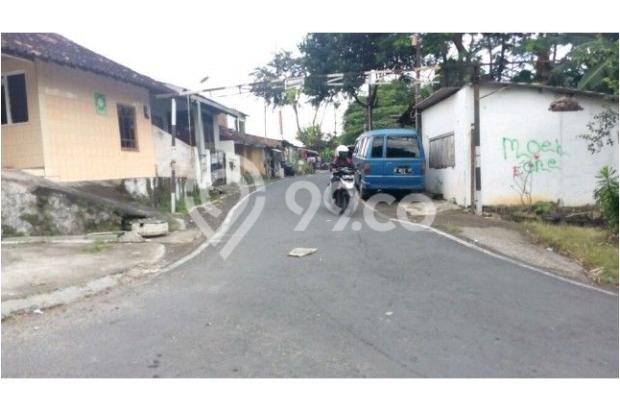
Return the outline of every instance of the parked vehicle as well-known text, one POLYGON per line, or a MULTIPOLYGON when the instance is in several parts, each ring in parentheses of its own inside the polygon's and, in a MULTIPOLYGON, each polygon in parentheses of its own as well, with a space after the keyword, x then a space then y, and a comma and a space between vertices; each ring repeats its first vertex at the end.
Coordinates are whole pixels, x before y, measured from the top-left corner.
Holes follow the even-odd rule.
POLYGON ((393 190, 424 191, 425 187, 425 160, 422 142, 418 138, 415 130, 409 129, 379 129, 364 133, 357 139, 353 154, 353 163, 356 170, 355 183, 362 198, 366 199, 375 191, 393 190))
POLYGON ((334 203, 340 210, 340 214, 343 214, 349 206, 351 200, 355 194, 355 173, 353 168, 349 167, 340 167, 333 170, 330 186, 331 184, 331 198, 334 203))

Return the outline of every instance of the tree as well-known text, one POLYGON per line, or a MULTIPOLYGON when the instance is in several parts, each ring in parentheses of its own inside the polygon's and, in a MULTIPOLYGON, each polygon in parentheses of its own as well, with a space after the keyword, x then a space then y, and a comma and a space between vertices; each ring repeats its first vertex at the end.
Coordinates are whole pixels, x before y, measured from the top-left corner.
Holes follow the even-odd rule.
POLYGON ((271 62, 262 67, 257 67, 252 74, 254 81, 252 88, 252 93, 257 96, 263 98, 267 104, 276 107, 291 106, 294 112, 298 132, 301 132, 298 109, 301 94, 300 90, 293 88, 287 88, 285 79, 299 77, 304 74, 304 69, 299 58, 292 57, 292 53, 288 51, 281 51, 275 55, 271 62))
POLYGON ((314 124, 300 130, 297 135, 297 139, 304 143, 305 146, 312 149, 316 147, 321 141, 323 137, 322 131, 319 125, 314 124))
POLYGON ((413 67, 413 51, 409 35, 404 33, 312 33, 307 35, 299 46, 303 56, 303 64, 309 76, 304 85, 304 93, 309 96, 314 104, 331 101, 341 94, 353 99, 357 105, 366 110, 368 120, 367 127, 372 129, 372 117, 373 111, 377 104, 377 85, 369 87, 367 97, 360 96, 360 90, 366 80, 365 71, 386 69, 397 70, 413 67), (343 73, 342 83, 334 85, 328 85, 326 75, 333 73, 343 73))
POLYGON ((618 98, 619 52, 618 34, 599 34, 593 36, 587 41, 582 42, 572 49, 567 55, 564 63, 557 67, 556 71, 563 73, 566 78, 565 85, 582 89, 596 91, 611 94, 618 98))
MULTIPOLYGON (((379 86, 377 94, 377 104, 374 111, 375 117, 375 124, 377 128, 386 128, 399 127, 398 118, 407 108, 411 104, 413 97, 413 89, 410 83, 404 80, 398 80, 389 84, 379 86)), ((354 143, 356 138, 364 131, 365 117, 364 109, 358 105, 353 104, 348 106, 344 115, 343 134, 338 138, 340 144, 350 145, 354 143)))

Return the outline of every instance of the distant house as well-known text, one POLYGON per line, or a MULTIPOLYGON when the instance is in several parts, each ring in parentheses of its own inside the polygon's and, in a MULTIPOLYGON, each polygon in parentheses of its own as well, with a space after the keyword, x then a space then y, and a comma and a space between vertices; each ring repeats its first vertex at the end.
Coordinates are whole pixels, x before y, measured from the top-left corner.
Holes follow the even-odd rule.
MULTIPOLYGON (((559 202, 567 206, 592 204, 596 175, 602 166, 609 165, 618 168, 618 146, 605 146, 600 153, 592 154, 587 150, 587 142, 578 136, 587 131, 586 126, 593 116, 606 108, 619 109, 617 100, 603 94, 564 88, 529 84, 486 82, 480 88, 480 156, 482 206, 522 204, 524 190, 530 193, 532 202, 541 201, 559 202)), ((444 198, 453 200, 460 205, 467 206, 472 204, 473 173, 472 129, 474 122, 474 102, 472 85, 462 87, 444 88, 409 109, 406 116, 414 110, 421 110, 421 128, 427 164, 426 185, 428 191, 442 194, 444 198)))
POLYGON ((247 163, 251 163, 253 167, 260 175, 270 177, 283 177, 283 171, 281 167, 283 144, 282 140, 275 139, 249 134, 220 126, 220 140, 233 143, 235 152, 241 158, 241 173, 249 172, 250 165, 247 163))
POLYGON ((170 163, 172 159, 171 134, 171 98, 176 101, 176 141, 174 153, 176 176, 195 179, 199 187, 203 188, 220 183, 237 183, 240 179, 240 161, 235 152, 234 144, 220 138, 220 127, 227 128, 231 122, 237 130, 243 131, 247 115, 199 94, 189 92, 187 89, 167 84, 170 92, 151 96, 152 121, 156 158, 156 175, 165 177, 170 176, 170 163))
POLYGON ((171 91, 165 85, 85 48, 57 34, 45 33, 1 33, 2 62, 2 167, 20 169, 58 181, 74 181, 152 177, 156 172, 155 154, 151 130, 150 95, 171 91))

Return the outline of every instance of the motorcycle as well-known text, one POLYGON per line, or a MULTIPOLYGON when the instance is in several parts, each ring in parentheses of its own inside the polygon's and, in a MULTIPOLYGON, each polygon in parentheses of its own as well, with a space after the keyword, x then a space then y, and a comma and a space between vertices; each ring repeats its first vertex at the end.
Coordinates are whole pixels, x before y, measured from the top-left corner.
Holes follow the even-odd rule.
POLYGON ((340 210, 339 214, 342 215, 349 205, 355 193, 354 169, 350 167, 339 167, 332 172, 331 185, 332 200, 334 203, 340 210))

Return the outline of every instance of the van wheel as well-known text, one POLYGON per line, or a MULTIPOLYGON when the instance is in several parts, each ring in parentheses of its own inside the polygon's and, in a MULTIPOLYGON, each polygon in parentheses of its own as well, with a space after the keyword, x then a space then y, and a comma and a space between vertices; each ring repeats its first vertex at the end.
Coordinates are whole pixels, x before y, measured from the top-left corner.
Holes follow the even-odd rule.
POLYGON ((361 181, 358 189, 360 196, 362 200, 366 200, 371 197, 372 193, 361 184, 361 181))

